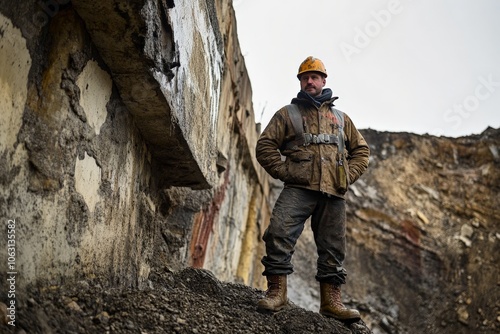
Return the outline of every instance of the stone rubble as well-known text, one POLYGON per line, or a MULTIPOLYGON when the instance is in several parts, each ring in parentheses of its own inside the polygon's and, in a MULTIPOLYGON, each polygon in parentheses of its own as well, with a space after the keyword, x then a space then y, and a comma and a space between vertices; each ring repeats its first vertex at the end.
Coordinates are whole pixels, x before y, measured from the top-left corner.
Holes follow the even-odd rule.
MULTIPOLYGON (((187 268, 175 273, 168 270, 155 271, 150 276, 149 287, 142 289, 121 289, 104 286, 105 280, 82 281, 57 285, 31 287, 17 311, 16 327, 2 325, 0 329, 2 333, 147 333, 249 333, 296 333, 371 334, 371 330, 361 321, 351 324, 345 324, 336 320, 323 317, 319 313, 306 310, 291 303, 282 311, 274 314, 259 313, 256 309, 256 302, 263 296, 263 292, 240 284, 221 282, 209 271, 200 269, 187 268)), ((383 321, 391 328, 390 318, 383 321)))

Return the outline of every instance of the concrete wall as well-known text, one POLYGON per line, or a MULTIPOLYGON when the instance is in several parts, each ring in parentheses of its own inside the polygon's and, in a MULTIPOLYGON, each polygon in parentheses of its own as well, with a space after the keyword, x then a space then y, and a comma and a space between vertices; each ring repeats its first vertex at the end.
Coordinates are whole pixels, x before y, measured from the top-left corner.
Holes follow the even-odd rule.
MULTIPOLYGON (((19 286, 42 280, 56 281, 69 278, 105 277, 111 284, 142 285, 153 266, 167 266, 175 270, 190 265, 211 270, 221 279, 263 287, 259 261, 263 251, 260 236, 270 213, 269 179, 255 161, 254 148, 258 133, 251 101, 251 88, 237 39, 235 16, 230 1, 171 1, 149 0, 88 2, 84 1, 0 1, 0 184, 0 216, 5 229, 9 220, 15 220, 16 262, 19 286)), ((7 263, 7 252, 0 252, 0 263, 7 263)), ((6 249, 7 238, 1 237, 0 248, 6 249)), ((1 276, 6 274, 7 268, 1 268, 1 276)))

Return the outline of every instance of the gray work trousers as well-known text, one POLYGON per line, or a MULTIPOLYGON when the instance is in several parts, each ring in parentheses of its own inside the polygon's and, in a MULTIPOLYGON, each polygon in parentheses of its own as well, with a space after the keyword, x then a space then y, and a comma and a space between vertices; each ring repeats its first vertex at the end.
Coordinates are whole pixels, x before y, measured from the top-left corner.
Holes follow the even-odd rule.
POLYGON ((333 283, 337 285, 345 284, 346 270, 342 267, 345 256, 346 240, 345 217, 345 200, 338 197, 326 195, 320 192, 299 188, 284 188, 277 200, 272 213, 269 226, 264 233, 263 237, 266 247, 266 254, 261 261, 265 268, 263 275, 290 275, 293 271, 291 260, 296 243, 304 228, 306 220, 311 216, 311 227, 313 232, 318 254, 316 280, 322 282, 333 283))

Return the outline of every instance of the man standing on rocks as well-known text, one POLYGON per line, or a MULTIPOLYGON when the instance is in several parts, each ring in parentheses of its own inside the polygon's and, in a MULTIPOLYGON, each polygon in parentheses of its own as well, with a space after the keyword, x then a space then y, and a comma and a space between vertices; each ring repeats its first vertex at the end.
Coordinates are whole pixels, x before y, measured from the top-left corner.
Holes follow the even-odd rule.
POLYGON ((344 197, 350 184, 354 183, 367 169, 370 151, 367 143, 346 114, 334 108, 333 102, 338 98, 332 96, 332 90, 324 87, 326 83, 327 73, 322 61, 313 57, 308 57, 300 64, 297 76, 300 82, 300 91, 290 104, 276 112, 259 138, 256 148, 256 155, 260 164, 271 176, 284 182, 284 188, 275 204, 269 226, 263 236, 266 247, 266 255, 261 259, 265 268, 263 275, 267 277, 268 289, 264 298, 258 302, 258 310, 275 312, 281 309, 287 304, 287 276, 293 272, 291 259, 297 241, 303 230, 306 220, 311 216, 311 226, 318 252, 316 280, 320 282, 321 298, 320 314, 346 321, 355 321, 361 317, 357 310, 345 308, 341 300, 341 285, 345 283, 347 273, 343 266, 346 250, 346 210, 344 197))

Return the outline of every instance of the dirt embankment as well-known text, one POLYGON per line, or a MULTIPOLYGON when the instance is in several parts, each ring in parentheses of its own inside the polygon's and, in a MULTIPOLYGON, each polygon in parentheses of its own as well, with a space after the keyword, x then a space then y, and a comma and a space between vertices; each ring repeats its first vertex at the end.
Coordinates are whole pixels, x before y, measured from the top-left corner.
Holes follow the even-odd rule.
POLYGON ((365 334, 372 333, 362 321, 348 325, 291 304, 284 310, 274 314, 263 314, 256 311, 256 304, 264 292, 239 284, 220 282, 209 271, 197 269, 188 268, 176 273, 164 271, 151 274, 148 288, 142 289, 118 289, 105 287, 102 281, 81 281, 70 284, 29 287, 16 312, 16 327, 1 324, 1 332, 14 333, 227 333, 314 333, 365 334))

